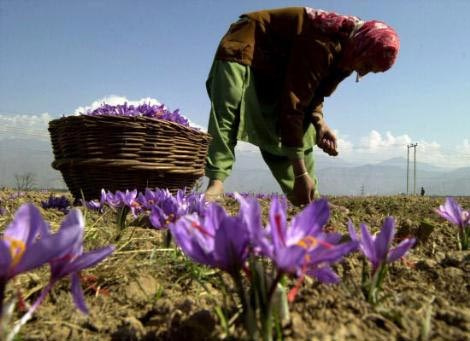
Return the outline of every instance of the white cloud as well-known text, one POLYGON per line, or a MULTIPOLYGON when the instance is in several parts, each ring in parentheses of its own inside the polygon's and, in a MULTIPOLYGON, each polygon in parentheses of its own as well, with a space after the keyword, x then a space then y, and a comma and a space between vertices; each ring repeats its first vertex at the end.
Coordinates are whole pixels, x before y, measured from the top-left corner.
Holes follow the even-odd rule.
POLYGON ((367 137, 363 137, 360 139, 359 148, 365 152, 375 152, 379 150, 383 151, 386 150, 392 150, 398 147, 406 146, 408 144, 412 142, 411 138, 407 135, 393 136, 390 132, 386 132, 385 136, 381 137, 383 136, 375 130, 372 130, 367 137))
POLYGON ((24 115, 26 114, 18 115, 19 114, 13 115, 0 114, 0 139, 23 138, 30 138, 44 140, 49 140, 48 126, 48 122, 54 118, 48 113, 43 113, 36 115, 24 115))
MULTIPOLYGON (((346 161, 356 163, 374 163, 397 157, 407 158, 407 146, 412 143, 417 143, 416 152, 416 161, 428 163, 438 166, 448 168, 468 167, 470 164, 470 143, 468 139, 464 139, 463 142, 454 148, 446 148, 434 141, 418 140, 414 139, 407 134, 394 136, 389 130, 384 135, 373 129, 368 135, 359 138, 359 142, 356 146, 348 140, 348 136, 341 136, 337 131, 338 144, 339 148, 340 158, 346 161)), ((410 160, 414 159, 414 149, 410 147, 410 160)))
MULTIPOLYGON (((374 129, 366 136, 360 137, 357 144, 353 143, 348 135, 343 134, 339 131, 335 130, 334 132, 337 138, 338 148, 339 153, 338 158, 348 163, 358 164, 376 163, 398 157, 407 159, 407 145, 417 142, 416 155, 417 162, 425 162, 439 167, 448 168, 453 168, 466 167, 470 166, 470 140, 464 139, 461 144, 454 147, 447 148, 434 141, 416 140, 406 134, 400 135, 395 135, 388 130, 384 135, 374 129)), ((258 147, 242 141, 238 141, 236 148, 236 152, 247 153, 259 153, 258 147)), ((414 149, 410 148, 409 153, 410 160, 414 159, 414 149)), ((316 155, 323 156, 320 151, 316 155)))
POLYGON ((350 154, 353 148, 353 143, 349 141, 348 140, 349 135, 342 135, 339 130, 334 130, 335 136, 336 134, 337 140, 338 150, 341 151, 342 154, 350 154))

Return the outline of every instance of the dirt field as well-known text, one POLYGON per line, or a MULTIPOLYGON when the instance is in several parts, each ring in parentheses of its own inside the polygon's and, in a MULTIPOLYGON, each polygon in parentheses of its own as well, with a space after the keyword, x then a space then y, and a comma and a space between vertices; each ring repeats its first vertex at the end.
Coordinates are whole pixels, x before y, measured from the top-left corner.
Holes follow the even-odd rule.
MULTIPOLYGON (((446 198, 393 196, 395 197, 329 197, 332 203, 346 207, 348 211, 336 209, 332 211, 328 229, 347 234, 346 223, 350 218, 357 227, 361 222, 378 229, 386 216, 393 215, 397 222, 397 240, 411 235, 417 237, 417 244, 404 260, 391 265, 384 287, 384 299, 376 308, 367 303, 360 288, 362 264, 357 252, 335 267, 342 280, 339 285, 326 285, 313 280, 306 281, 290 307, 291 319, 284 327, 282 339, 290 340, 470 340, 470 251, 457 251, 457 229, 433 212, 446 198)), ((198 265, 190 261, 172 245, 167 248, 164 243, 166 231, 159 231, 146 227, 144 222, 132 221, 129 216, 126 229, 120 231, 116 226, 114 212, 108 209, 102 214, 84 210, 86 221, 85 249, 91 249, 110 244, 116 244, 116 251, 99 265, 82 273, 82 283, 90 312, 89 316, 82 315, 72 304, 69 280, 63 280, 56 286, 30 322, 21 330, 19 340, 237 340, 245 338, 235 294, 230 279, 217 270, 198 265)), ((49 270, 45 267, 36 271, 18 276, 7 287, 7 299, 17 296, 17 289, 28 303, 32 303, 48 280, 49 270)), ((0 220, 0 227, 5 228, 21 203, 32 202, 40 206, 40 200, 46 200, 50 193, 30 192, 15 198, 12 191, 0 192, 0 206, 6 209, 0 220)), ((44 217, 56 229, 64 216, 62 212, 52 209, 40 209, 44 217)), ((223 205, 232 213, 238 212, 238 202, 228 198, 223 205)), ((465 209, 470 209, 470 198, 456 198, 465 209)), ((269 200, 261 200, 265 217, 269 206, 269 200)), ((19 318, 23 313, 19 306, 13 318, 19 318)), ((298 209, 291 209, 290 216, 296 213, 298 209)))

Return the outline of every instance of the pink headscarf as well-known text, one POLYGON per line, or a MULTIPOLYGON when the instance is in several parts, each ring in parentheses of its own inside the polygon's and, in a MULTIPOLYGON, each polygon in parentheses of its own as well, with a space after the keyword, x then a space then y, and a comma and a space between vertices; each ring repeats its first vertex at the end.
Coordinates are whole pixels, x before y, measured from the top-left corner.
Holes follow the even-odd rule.
POLYGON ((305 10, 313 25, 323 33, 349 42, 343 46, 344 63, 357 66, 362 63, 366 63, 372 67, 376 71, 386 71, 392 66, 396 59, 400 45, 398 36, 394 29, 382 22, 378 21, 369 21, 365 22, 354 16, 341 15, 333 12, 327 12, 306 7, 305 10))
POLYGON ((353 34, 348 45, 350 47, 350 51, 346 50, 346 57, 350 56, 353 60, 370 62, 380 71, 387 71, 394 63, 398 54, 400 44, 398 36, 394 29, 382 22, 378 21, 367 21, 353 34))

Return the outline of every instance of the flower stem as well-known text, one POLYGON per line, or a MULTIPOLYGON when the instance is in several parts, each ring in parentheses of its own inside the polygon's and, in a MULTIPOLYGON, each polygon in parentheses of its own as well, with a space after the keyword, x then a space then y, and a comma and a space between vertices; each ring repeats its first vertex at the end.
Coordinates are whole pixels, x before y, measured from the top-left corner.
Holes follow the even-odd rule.
POLYGON ((376 305, 378 302, 378 293, 380 292, 383 281, 387 272, 387 268, 386 264, 381 264, 375 271, 372 276, 370 285, 369 289, 368 298, 369 303, 376 305))
POLYGON ((18 333, 23 325, 25 325, 32 317, 34 313, 43 301, 52 288, 55 283, 56 282, 49 282, 46 287, 45 287, 36 301, 35 301, 26 314, 24 314, 20 320, 16 323, 14 327, 8 335, 6 339, 6 341, 12 341, 14 338, 18 333))
POLYGON ((470 240, 470 228, 464 229, 466 228, 463 228, 459 230, 459 234, 460 248, 462 250, 466 250, 470 248, 470 244, 469 246, 470 240))
POLYGON ((255 340, 257 339, 257 331, 256 320, 254 312, 251 306, 247 301, 247 295, 245 291, 240 271, 235 271, 231 274, 235 283, 237 290, 242 306, 244 321, 245 329, 249 335, 250 339, 255 340))
POLYGON ((0 281, 0 320, 1 320, 3 313, 3 304, 5 292, 6 285, 6 281, 2 281, 4 280, 0 281))
POLYGON ((265 300, 265 304, 260 307, 261 312, 261 316, 262 332, 263 341, 269 341, 273 340, 273 322, 272 301, 273 295, 279 283, 283 276, 283 272, 278 272, 275 277, 271 284, 265 300))

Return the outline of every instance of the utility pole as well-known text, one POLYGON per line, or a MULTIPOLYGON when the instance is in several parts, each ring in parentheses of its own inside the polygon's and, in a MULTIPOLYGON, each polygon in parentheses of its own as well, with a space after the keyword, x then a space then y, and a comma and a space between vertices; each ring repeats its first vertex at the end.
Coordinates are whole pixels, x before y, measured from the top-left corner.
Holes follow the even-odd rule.
POLYGON ((416 148, 418 144, 416 143, 412 143, 407 145, 407 196, 409 193, 409 150, 410 148, 414 148, 414 165, 413 188, 413 194, 416 194, 416 148))
POLYGON ((406 193, 408 196, 409 192, 409 153, 410 145, 407 145, 407 166, 406 183, 406 193))
POLYGON ((416 195, 416 151, 417 143, 415 143, 413 147, 414 147, 414 190, 413 194, 416 195))

